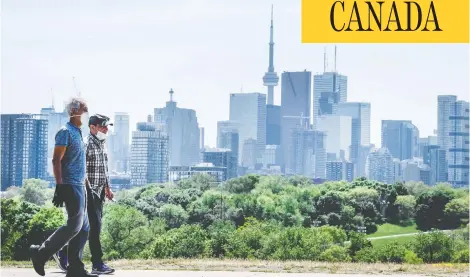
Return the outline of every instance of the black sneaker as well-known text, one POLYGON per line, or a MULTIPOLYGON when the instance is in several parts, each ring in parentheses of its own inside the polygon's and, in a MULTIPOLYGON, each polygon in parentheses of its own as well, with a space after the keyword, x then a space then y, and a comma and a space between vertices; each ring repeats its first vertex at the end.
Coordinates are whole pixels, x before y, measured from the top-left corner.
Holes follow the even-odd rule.
POLYGON ((112 268, 108 266, 102 262, 98 264, 94 264, 92 268, 92 273, 97 274, 110 274, 115 272, 115 269, 112 268))
POLYGON ((66 274, 66 277, 98 277, 98 275, 90 273, 84 269, 78 271, 72 270, 69 269, 66 274))
POLYGON ((58 266, 62 271, 67 272, 67 264, 68 266, 67 256, 62 253, 63 252, 58 252, 53 255, 54 260, 55 260, 58 266))
POLYGON ((31 260, 33 264, 34 269, 38 275, 39 274, 41 276, 45 276, 45 271, 44 267, 45 265, 45 261, 42 260, 39 255, 39 250, 40 246, 36 245, 31 245, 29 249, 30 251, 31 260))

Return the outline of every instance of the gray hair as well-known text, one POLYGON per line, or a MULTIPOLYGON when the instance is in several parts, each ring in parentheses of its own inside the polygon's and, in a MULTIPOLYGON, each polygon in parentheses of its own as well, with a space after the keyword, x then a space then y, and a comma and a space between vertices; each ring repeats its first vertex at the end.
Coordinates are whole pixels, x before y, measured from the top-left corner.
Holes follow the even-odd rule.
POLYGON ((73 115, 75 113, 80 109, 81 105, 85 105, 86 103, 83 99, 74 97, 75 98, 70 99, 66 105, 66 109, 69 116, 73 115))

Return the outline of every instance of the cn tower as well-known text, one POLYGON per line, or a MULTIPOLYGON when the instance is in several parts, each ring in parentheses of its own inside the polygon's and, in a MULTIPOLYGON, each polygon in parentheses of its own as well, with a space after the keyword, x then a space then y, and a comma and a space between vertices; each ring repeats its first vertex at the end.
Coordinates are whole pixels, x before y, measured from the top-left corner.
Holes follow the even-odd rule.
POLYGON ((271 14, 270 39, 269 46, 269 65, 268 70, 265 74, 263 78, 264 87, 265 86, 269 87, 268 88, 268 92, 267 103, 269 105, 273 105, 274 103, 274 86, 278 86, 279 78, 277 74, 274 70, 273 57, 274 59, 274 53, 273 30, 273 7, 272 5, 271 14))

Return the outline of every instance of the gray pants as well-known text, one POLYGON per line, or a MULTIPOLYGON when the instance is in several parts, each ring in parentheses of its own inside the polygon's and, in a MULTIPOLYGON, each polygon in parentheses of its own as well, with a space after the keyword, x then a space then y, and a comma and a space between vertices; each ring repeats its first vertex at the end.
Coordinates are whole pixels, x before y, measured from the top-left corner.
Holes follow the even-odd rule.
POLYGON ((66 225, 61 227, 50 236, 41 246, 38 253, 47 260, 54 254, 56 253, 68 243, 68 255, 69 271, 81 270, 85 267, 81 260, 84 247, 88 238, 88 234, 90 229, 87 212, 87 194, 85 186, 67 185, 63 185, 64 187, 63 191, 65 198, 65 206, 68 217, 66 225))

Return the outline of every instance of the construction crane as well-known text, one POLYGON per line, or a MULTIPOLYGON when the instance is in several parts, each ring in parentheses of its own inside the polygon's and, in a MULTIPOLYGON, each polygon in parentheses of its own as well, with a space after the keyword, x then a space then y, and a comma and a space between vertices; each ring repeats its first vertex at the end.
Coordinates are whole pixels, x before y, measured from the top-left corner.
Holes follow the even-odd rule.
MULTIPOLYGON (((306 119, 310 120, 310 117, 305 117, 303 111, 302 113, 301 111, 300 116, 283 116, 283 118, 298 118, 300 121, 300 126, 306 129, 308 129, 308 124, 305 124, 304 119, 306 119)), ((308 121, 307 123, 309 123, 308 121)))
POLYGON ((74 88, 79 98, 80 96, 81 98, 81 92, 77 89, 76 80, 75 82, 75 77, 72 77, 73 79, 74 88))

